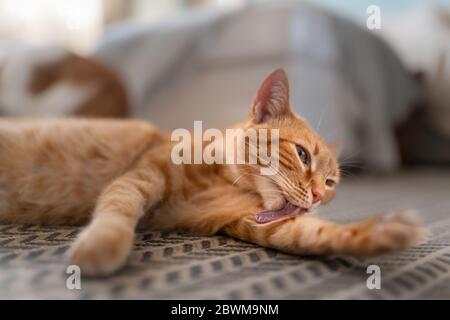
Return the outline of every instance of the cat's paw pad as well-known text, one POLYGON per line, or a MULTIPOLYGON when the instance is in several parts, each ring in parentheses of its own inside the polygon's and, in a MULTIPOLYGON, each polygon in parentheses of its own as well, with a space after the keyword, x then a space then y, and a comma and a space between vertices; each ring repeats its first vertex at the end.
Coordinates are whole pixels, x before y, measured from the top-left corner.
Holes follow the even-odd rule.
POLYGON ((405 249, 418 244, 424 239, 427 233, 425 229, 422 225, 418 215, 414 211, 403 210, 381 216, 373 225, 370 231, 369 242, 370 249, 374 254, 383 253, 387 253, 393 251, 405 249))
POLYGON ((103 276, 111 274, 118 270, 124 265, 129 254, 132 248, 133 240, 133 231, 126 227, 110 226, 101 226, 91 225, 81 232, 78 238, 73 245, 69 252, 70 258, 70 264, 79 266, 83 275, 92 276, 103 276))

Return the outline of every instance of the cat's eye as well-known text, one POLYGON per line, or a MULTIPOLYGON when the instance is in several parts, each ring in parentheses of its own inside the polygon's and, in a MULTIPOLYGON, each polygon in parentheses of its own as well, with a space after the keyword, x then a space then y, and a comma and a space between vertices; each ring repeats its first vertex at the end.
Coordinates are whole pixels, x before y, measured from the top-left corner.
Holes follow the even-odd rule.
POLYGON ((296 147, 299 157, 303 164, 305 164, 307 167, 310 163, 310 158, 308 152, 302 147, 298 145, 296 147))
POLYGON ((327 179, 325 183, 327 187, 332 188, 336 185, 336 182, 335 181, 331 179, 327 179))

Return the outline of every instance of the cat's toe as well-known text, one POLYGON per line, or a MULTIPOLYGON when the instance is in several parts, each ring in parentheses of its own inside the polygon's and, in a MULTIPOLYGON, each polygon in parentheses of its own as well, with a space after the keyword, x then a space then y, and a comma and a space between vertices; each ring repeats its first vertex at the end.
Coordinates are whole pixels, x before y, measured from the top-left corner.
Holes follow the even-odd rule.
POLYGON ((382 222, 387 223, 392 222, 396 222, 412 226, 419 226, 423 223, 421 218, 417 212, 413 210, 399 210, 392 213, 384 215, 382 221, 382 222))
POLYGON ((371 232, 370 241, 372 247, 373 253, 387 253, 393 251, 405 249, 416 245, 423 241, 427 234, 426 229, 422 227, 417 214, 409 211, 400 211, 388 215, 382 216, 380 220, 375 224, 371 232))
POLYGON ((123 228, 97 228, 94 226, 90 226, 82 232, 70 250, 70 264, 79 266, 82 274, 88 276, 102 276, 109 275, 117 271, 124 265, 131 250, 133 239, 133 232, 123 228))

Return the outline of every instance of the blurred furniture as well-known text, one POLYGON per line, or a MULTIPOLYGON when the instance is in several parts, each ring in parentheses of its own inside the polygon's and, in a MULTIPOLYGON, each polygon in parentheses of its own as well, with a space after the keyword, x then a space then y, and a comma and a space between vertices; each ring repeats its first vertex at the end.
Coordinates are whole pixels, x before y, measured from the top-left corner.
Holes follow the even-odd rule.
POLYGON ((127 86, 136 116, 147 119, 165 129, 192 128, 194 120, 202 120, 205 127, 224 127, 243 120, 250 111, 250 105, 260 81, 274 68, 283 67, 288 71, 291 82, 292 108, 307 119, 329 143, 344 141, 343 157, 359 163, 372 170, 391 171, 398 168, 400 162, 393 128, 407 116, 418 94, 415 82, 391 49, 375 35, 346 20, 310 5, 301 3, 252 5, 235 9, 211 8, 195 10, 163 23, 148 27, 125 23, 109 28, 94 56, 117 69, 127 86))

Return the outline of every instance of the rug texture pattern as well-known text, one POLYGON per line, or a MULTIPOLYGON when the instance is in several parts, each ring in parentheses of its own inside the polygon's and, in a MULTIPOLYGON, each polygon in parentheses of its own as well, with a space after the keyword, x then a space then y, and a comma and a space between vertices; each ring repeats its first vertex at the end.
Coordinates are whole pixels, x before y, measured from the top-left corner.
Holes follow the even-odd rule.
POLYGON ((348 222, 363 218, 373 213, 390 211, 401 208, 414 208, 420 213, 431 232, 426 242, 419 246, 397 254, 364 260, 335 256, 318 258, 291 256, 225 237, 202 237, 186 234, 151 231, 140 231, 137 236, 135 248, 125 269, 112 277, 99 279, 81 278, 81 290, 69 290, 66 286, 66 252, 80 229, 71 227, 47 227, 23 225, 19 226, 7 225, 0 226, 0 298, 13 299, 17 298, 34 299, 54 298, 59 299, 177 299, 303 299, 307 298, 356 299, 378 299, 433 298, 450 299, 450 171, 406 173, 388 177, 357 177, 349 179, 340 186, 337 198, 328 206, 322 208, 321 215, 339 222, 348 222), (371 263, 381 267, 381 290, 368 290, 366 283, 368 276, 366 269, 371 263))

